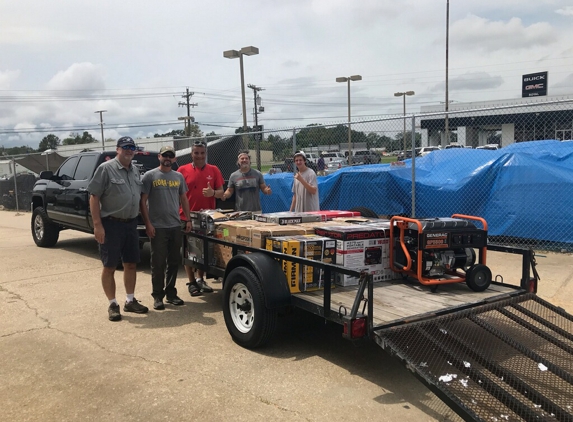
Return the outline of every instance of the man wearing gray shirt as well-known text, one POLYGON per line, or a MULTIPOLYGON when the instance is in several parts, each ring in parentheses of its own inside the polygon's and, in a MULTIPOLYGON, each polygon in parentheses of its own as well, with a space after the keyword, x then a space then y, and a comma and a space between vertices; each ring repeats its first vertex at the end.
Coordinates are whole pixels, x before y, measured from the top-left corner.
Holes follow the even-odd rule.
POLYGON ((94 236, 99 245, 100 253, 103 266, 101 278, 103 289, 109 301, 108 315, 110 321, 121 321, 120 307, 116 299, 116 285, 114 275, 120 259, 123 263, 123 277, 127 297, 124 307, 124 312, 145 313, 149 310, 135 299, 134 294, 136 282, 136 264, 140 261, 139 236, 137 229, 137 220, 142 184, 139 171, 132 163, 135 154, 136 146, 131 137, 122 137, 117 142, 116 149, 117 153, 116 157, 100 165, 96 170, 93 177, 86 188, 91 195, 89 202, 94 228, 94 236))
POLYGON ((182 174, 171 169, 176 160, 175 151, 172 146, 165 146, 160 149, 158 157, 160 164, 158 168, 148 171, 142 178, 143 186, 140 204, 140 211, 146 226, 146 233, 150 239, 151 251, 152 295, 154 299, 154 309, 159 310, 165 309, 163 298, 166 297, 166 302, 176 306, 184 305, 184 301, 177 296, 176 282, 179 265, 181 261, 180 250, 182 239, 181 222, 179 213, 180 205, 186 218, 185 231, 189 232, 191 227, 189 203, 186 196, 188 187, 182 174))
POLYGON ((272 192, 270 186, 266 185, 262 174, 257 170, 251 168, 250 157, 247 151, 239 152, 237 164, 240 168, 230 175, 227 189, 224 193, 222 199, 224 201, 235 193, 235 209, 238 211, 261 211, 261 206, 260 201, 259 190, 269 196, 272 192))

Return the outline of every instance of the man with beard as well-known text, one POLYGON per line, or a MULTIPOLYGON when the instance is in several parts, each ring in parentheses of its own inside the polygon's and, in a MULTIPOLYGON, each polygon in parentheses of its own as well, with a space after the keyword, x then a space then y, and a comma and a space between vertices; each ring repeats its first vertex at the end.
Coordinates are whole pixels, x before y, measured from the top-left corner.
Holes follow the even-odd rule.
MULTIPOLYGON (((222 198, 224 192, 223 185, 224 181, 220 170, 216 166, 207 163, 207 146, 205 142, 201 140, 196 140, 193 144, 191 152, 192 158, 192 163, 180 166, 178 170, 183 176, 188 187, 187 196, 190 211, 196 211, 214 209, 216 208, 216 198, 222 198)), ((208 293, 213 292, 213 288, 206 283, 204 279, 204 271, 200 269, 196 269, 197 276, 195 278, 195 268, 185 265, 185 269, 189 280, 188 289, 191 296, 199 296, 204 292, 208 293)), ((189 215, 185 215, 184 211, 181 207, 180 212, 181 220, 189 221, 189 215)))
POLYGON ((238 163, 239 169, 230 175, 227 189, 224 193, 222 199, 225 200, 236 193, 235 202, 237 211, 261 211, 261 206, 260 201, 259 190, 269 196, 272 192, 271 187, 266 185, 262 173, 255 169, 251 168, 250 157, 247 151, 241 151, 238 156, 238 163))
POLYGON ((181 261, 180 250, 182 242, 182 224, 179 213, 180 205, 186 218, 183 228, 188 233, 191 228, 189 204, 186 194, 188 188, 184 178, 180 173, 172 170, 172 166, 176 159, 174 147, 169 146, 163 146, 158 155, 159 167, 149 171, 142 178, 143 185, 140 203, 140 209, 151 245, 151 267, 153 306, 156 311, 166 309, 163 302, 164 296, 167 303, 177 306, 183 305, 184 301, 177 296, 176 282, 179 265, 181 261))

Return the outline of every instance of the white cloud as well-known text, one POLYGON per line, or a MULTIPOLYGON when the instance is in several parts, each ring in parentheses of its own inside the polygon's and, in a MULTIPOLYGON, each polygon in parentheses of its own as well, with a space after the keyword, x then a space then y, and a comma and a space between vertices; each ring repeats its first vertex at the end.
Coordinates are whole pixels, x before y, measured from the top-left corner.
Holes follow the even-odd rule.
POLYGON ((510 50, 511 51, 528 49, 535 46, 546 46, 556 42, 558 38, 555 30, 550 24, 545 22, 535 23, 528 26, 524 26, 521 19, 515 17, 506 22, 500 21, 491 21, 487 19, 470 14, 466 18, 456 21, 451 27, 451 40, 463 48, 489 52, 510 50))
POLYGON ((0 89, 3 90, 7 90, 11 87, 11 83, 17 79, 20 75, 20 71, 18 70, 7 70, 5 71, 0 71, 0 89))
POLYGON ((566 6, 566 7, 559 9, 558 8, 555 12, 558 14, 565 16, 573 16, 573 6, 566 6))
POLYGON ((47 84, 47 89, 52 90, 64 90, 69 91, 80 90, 83 92, 77 92, 76 95, 85 95, 86 91, 98 90, 105 89, 105 71, 103 66, 93 64, 88 62, 82 63, 75 63, 63 71, 58 72, 47 84))

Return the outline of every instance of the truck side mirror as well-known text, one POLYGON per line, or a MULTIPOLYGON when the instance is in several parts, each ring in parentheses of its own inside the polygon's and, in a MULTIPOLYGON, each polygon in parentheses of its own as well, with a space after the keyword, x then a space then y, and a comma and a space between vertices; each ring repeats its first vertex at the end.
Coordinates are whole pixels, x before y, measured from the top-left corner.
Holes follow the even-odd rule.
POLYGON ((51 180, 53 176, 53 172, 51 171, 42 171, 39 176, 41 180, 42 179, 51 180))

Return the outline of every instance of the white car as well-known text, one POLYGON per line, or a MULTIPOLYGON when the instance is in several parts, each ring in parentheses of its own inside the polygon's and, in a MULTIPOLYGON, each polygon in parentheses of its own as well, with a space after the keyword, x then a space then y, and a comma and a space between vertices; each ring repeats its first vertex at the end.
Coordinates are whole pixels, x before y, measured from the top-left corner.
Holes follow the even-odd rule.
POLYGON ((485 145, 476 147, 476 149, 489 150, 496 150, 500 149, 500 146, 497 144, 489 144, 485 145))
POLYGON ((328 175, 333 173, 344 167, 348 167, 348 161, 344 158, 333 158, 332 161, 324 162, 326 162, 325 175, 328 175))
POLYGON ((440 148, 436 146, 430 146, 426 147, 416 148, 416 155, 422 157, 427 155, 434 151, 440 150, 440 148))
POLYGON ((340 159, 344 159, 345 161, 346 157, 341 152, 335 151, 333 152, 323 152, 322 155, 326 164, 327 164, 331 161, 340 159))
POLYGON ((305 153, 307 159, 315 164, 317 164, 317 159, 318 161, 319 155, 316 153, 305 153))

